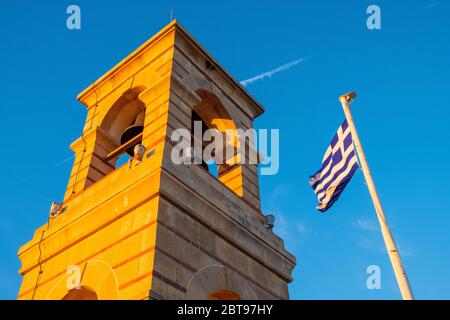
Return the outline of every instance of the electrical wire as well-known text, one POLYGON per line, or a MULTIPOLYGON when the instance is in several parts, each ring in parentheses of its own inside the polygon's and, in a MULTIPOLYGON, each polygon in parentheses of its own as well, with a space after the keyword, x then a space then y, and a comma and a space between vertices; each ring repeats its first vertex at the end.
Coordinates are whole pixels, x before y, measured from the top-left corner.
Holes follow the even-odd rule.
POLYGON ((48 232, 48 230, 50 226, 50 221, 54 219, 57 216, 52 216, 52 214, 50 214, 48 219, 47 222, 47 228, 41 232, 41 236, 40 240, 38 244, 39 254, 38 261, 39 267, 39 271, 33 291, 32 295, 31 300, 34 300, 36 292, 36 290, 39 284, 41 277, 43 273, 42 253, 42 249, 41 247, 44 239, 44 235, 47 230, 48 232))

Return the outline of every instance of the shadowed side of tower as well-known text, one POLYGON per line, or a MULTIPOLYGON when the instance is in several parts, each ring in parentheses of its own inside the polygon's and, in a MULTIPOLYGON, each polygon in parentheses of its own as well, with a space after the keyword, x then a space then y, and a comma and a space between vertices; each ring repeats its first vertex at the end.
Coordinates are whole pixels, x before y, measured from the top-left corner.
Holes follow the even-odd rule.
POLYGON ((296 259, 284 249, 283 241, 263 225, 264 217, 261 213, 259 196, 258 169, 256 164, 217 165, 217 178, 205 166, 194 164, 175 164, 171 156, 176 143, 170 138, 175 129, 192 129, 192 119, 199 118, 205 126, 221 131, 252 128, 254 119, 263 112, 262 107, 174 20, 79 95, 78 99, 86 106, 88 113, 82 135, 70 146, 76 156, 61 209, 50 217, 49 222, 36 231, 32 240, 19 249, 23 279, 18 299, 288 299, 287 285, 291 280, 291 273, 296 259), (121 165, 124 154, 135 154, 121 165))

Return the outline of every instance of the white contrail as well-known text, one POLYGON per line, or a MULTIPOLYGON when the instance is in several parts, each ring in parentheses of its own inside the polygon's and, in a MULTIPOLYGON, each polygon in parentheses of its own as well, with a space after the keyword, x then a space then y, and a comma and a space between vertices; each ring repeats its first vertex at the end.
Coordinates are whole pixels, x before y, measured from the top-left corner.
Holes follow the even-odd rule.
MULTIPOLYGON (((49 167, 43 168, 37 170, 32 174, 28 176, 15 180, 16 185, 17 184, 21 184, 25 182, 26 182, 32 178, 34 178, 39 175, 47 172, 44 170, 50 170, 54 169, 50 165, 49 167)), ((70 156, 72 157, 67 158, 56 163, 52 166, 57 167, 60 166, 65 163, 75 158, 75 155, 70 156)))
POLYGON ((425 9, 430 9, 435 7, 440 3, 436 1, 435 2, 428 4, 430 5, 425 6, 425 9))
POLYGON ((67 162, 73 159, 74 157, 75 159, 75 155, 72 155, 72 156, 63 160, 62 160, 55 164, 55 166, 59 166, 65 163, 66 162, 67 162))
POLYGON ((261 80, 268 77, 270 78, 273 74, 283 71, 287 70, 296 65, 303 62, 311 56, 309 56, 295 60, 283 65, 276 68, 270 71, 265 72, 251 78, 241 81, 240 83, 244 86, 251 84, 256 81, 261 80))

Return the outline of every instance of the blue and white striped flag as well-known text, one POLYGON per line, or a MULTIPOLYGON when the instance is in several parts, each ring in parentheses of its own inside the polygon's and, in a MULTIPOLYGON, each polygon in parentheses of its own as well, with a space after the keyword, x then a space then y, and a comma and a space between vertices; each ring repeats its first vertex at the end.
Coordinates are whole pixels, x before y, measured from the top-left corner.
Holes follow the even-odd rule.
POLYGON ((310 177, 310 183, 320 203, 316 208, 322 212, 326 211, 336 202, 358 167, 357 159, 354 148, 350 129, 346 119, 333 138, 322 160, 322 168, 310 177))

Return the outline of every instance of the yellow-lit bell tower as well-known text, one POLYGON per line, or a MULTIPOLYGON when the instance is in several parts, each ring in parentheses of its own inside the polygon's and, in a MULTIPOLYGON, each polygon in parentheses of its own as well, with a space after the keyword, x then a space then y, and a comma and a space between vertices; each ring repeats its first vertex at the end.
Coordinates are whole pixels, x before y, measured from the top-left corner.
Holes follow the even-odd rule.
POLYGON ((86 121, 82 134, 71 146, 76 156, 62 204, 52 206, 49 222, 37 230, 32 240, 21 247, 18 254, 22 264, 19 271, 23 278, 18 299, 287 299, 295 258, 284 249, 283 241, 265 226, 260 207, 257 164, 243 164, 219 167, 217 178, 201 165, 175 165, 170 157, 174 145, 170 135, 178 128, 191 128, 194 117, 198 117, 205 125, 219 130, 252 128, 254 119, 264 111, 258 102, 211 57, 176 21, 172 22, 81 93, 77 98, 88 110, 86 121), (120 166, 118 158, 128 153, 133 156, 120 166))

